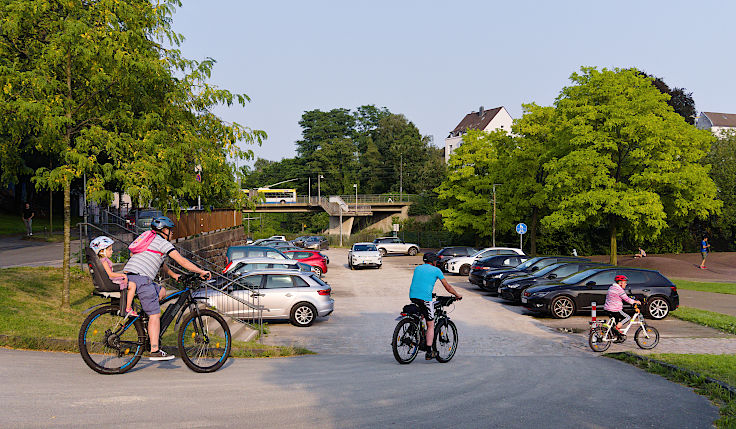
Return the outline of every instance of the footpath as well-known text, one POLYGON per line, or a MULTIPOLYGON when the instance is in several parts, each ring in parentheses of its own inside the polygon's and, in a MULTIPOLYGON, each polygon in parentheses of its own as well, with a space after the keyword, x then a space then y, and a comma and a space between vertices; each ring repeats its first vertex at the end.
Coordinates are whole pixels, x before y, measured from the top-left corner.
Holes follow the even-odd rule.
MULTIPOLYGON (((49 266, 56 267, 61 267, 63 262, 63 242, 53 243, 42 241, 28 240, 21 236, 4 236, 0 238, 0 268, 49 266)), ((79 240, 72 240, 71 245, 71 253, 79 252, 79 240)))

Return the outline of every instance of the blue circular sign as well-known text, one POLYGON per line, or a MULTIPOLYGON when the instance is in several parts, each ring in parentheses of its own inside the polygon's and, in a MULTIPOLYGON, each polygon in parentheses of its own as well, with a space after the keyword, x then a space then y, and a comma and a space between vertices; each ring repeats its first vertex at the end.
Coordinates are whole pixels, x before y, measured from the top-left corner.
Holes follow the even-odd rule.
POLYGON ((527 228, 526 224, 522 223, 520 223, 516 225, 516 232, 519 234, 524 234, 527 232, 527 228))

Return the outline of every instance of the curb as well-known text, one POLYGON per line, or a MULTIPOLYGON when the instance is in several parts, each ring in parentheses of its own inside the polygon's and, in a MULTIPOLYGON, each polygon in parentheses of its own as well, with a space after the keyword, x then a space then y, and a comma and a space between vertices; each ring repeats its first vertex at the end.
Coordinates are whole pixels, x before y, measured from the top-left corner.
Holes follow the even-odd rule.
POLYGON ((655 363, 664 367, 696 377, 701 378, 706 382, 711 384, 715 384, 728 391, 732 395, 736 398, 736 388, 728 384, 723 382, 687 369, 682 368, 676 365, 633 353, 628 351, 623 352, 607 353, 607 355, 625 355, 644 362, 655 363))

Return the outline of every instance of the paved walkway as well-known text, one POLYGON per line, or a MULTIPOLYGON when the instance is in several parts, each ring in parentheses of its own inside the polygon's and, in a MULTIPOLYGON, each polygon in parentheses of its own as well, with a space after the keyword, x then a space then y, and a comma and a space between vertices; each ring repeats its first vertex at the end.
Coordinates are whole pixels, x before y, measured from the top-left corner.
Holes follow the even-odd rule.
POLYGON ((678 289, 678 293, 680 297, 680 305, 729 315, 736 317, 736 295, 725 294, 690 290, 678 289))
MULTIPOLYGON (((0 237, 0 268, 7 268, 25 266, 51 266, 58 267, 62 266, 63 260, 63 242, 51 243, 42 241, 26 240, 21 236, 0 237)), ((79 240, 73 240, 71 243, 71 250, 72 254, 79 251, 79 240)))

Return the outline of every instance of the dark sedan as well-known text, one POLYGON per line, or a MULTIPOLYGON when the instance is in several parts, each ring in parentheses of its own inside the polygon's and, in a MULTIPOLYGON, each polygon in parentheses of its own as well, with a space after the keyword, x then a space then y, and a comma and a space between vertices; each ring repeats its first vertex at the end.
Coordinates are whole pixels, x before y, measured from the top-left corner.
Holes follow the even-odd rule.
POLYGON ((481 286, 484 278, 483 275, 490 270, 511 269, 528 260, 530 257, 518 255, 497 255, 477 260, 471 266, 469 277, 469 281, 474 284, 481 286))
POLYGON ((563 262, 550 265, 537 271, 532 274, 520 275, 519 274, 511 275, 501 282, 499 289, 499 294, 501 298, 517 303, 521 303, 521 295, 526 289, 548 283, 557 283, 561 280, 573 274, 593 268, 605 267, 610 265, 592 262, 574 261, 576 262, 563 262))
MULTIPOLYGON (((524 306, 534 311, 551 314, 554 318, 569 318, 577 312, 589 312, 594 301, 597 305, 598 309, 602 311, 608 289, 613 282, 616 275, 625 275, 628 279, 627 294, 643 302, 643 313, 653 319, 663 319, 672 311, 679 307, 679 298, 676 287, 672 282, 657 271, 631 268, 612 267, 587 270, 569 277, 557 283, 528 288, 523 294, 521 301, 524 306)), ((624 302, 624 311, 629 311, 633 308, 624 302)))
POLYGON ((579 257, 559 256, 546 256, 544 257, 537 257, 530 259, 514 268, 510 269, 490 270, 485 274, 483 284, 479 286, 485 290, 492 293, 497 293, 501 282, 511 275, 517 274, 530 274, 540 270, 550 265, 565 261, 591 261, 588 259, 579 257))
POLYGON ((461 256, 468 256, 476 253, 477 249, 465 246, 456 246, 452 247, 444 247, 436 253, 428 252, 423 254, 423 262, 434 262, 437 266, 441 266, 442 263, 454 257, 461 256))

